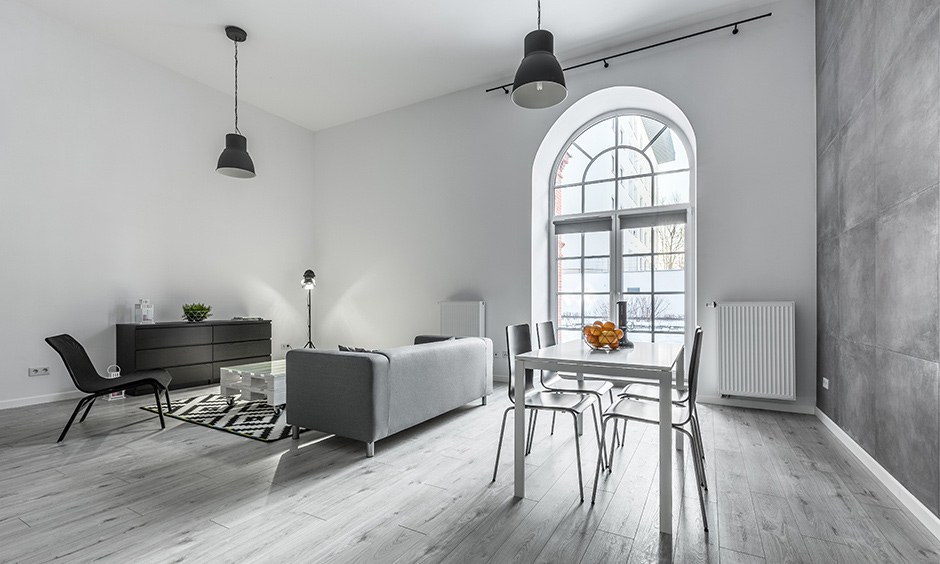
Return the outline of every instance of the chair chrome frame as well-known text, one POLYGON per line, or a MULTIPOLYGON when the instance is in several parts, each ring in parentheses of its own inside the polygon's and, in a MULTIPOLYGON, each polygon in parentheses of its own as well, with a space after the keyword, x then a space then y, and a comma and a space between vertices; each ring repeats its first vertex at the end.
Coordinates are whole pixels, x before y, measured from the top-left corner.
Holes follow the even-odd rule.
MULTIPOLYGON (((540 390, 535 387, 532 370, 526 370, 525 379, 525 407, 530 413, 529 426, 526 449, 526 455, 530 452, 533 440, 537 414, 541 410, 571 413, 573 420, 579 482, 580 498, 584 502, 584 495, 578 423, 578 416, 584 413, 589 405, 592 411, 599 452, 606 454, 601 436, 595 395, 589 394, 540 390)), ((509 361, 509 378, 508 395, 512 405, 504 410, 493 476, 493 482, 497 479, 498 467, 505 430, 507 416, 515 407, 514 390, 515 358, 517 354, 531 351, 531 332, 528 324, 506 326, 507 346, 509 361)))

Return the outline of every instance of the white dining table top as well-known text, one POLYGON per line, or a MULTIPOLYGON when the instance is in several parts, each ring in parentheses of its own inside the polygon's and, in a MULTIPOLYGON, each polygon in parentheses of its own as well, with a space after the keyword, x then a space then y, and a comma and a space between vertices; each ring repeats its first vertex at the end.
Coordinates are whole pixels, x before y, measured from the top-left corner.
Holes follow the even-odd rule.
POLYGON ((673 366, 684 345, 678 343, 635 343, 633 348, 621 348, 607 352, 600 350, 594 350, 582 340, 562 342, 556 345, 517 355, 516 359, 531 361, 536 365, 540 361, 555 363, 569 362, 573 364, 588 366, 631 367, 658 370, 668 370, 673 366))

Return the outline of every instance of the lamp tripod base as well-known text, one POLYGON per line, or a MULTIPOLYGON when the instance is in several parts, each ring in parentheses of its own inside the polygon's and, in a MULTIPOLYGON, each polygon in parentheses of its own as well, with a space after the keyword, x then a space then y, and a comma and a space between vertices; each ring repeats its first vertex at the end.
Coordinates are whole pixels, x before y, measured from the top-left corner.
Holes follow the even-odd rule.
POLYGON ((316 348, 312 341, 308 341, 304 346, 303 348, 316 349, 316 348))

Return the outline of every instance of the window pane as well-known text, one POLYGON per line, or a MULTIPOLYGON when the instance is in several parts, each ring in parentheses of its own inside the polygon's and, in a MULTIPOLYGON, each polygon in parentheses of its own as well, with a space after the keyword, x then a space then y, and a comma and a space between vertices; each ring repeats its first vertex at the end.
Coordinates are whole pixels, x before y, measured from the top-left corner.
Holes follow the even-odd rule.
POLYGON ((604 152, 591 163, 585 176, 585 181, 604 180, 616 178, 615 157, 615 151, 609 150, 610 151, 604 152))
POLYGON ((685 286, 685 272, 683 269, 673 270, 659 270, 660 265, 658 259, 663 257, 657 256, 656 265, 657 269, 654 274, 655 287, 658 292, 684 292, 685 286))
POLYGON ((657 332, 684 332, 685 326, 685 298, 683 294, 676 294, 672 295, 654 295, 653 301, 655 305, 655 328, 657 332))
POLYGON ((657 226, 653 228, 654 244, 655 245, 654 252, 659 253, 681 253, 685 251, 685 224, 674 224, 668 225, 657 226))
POLYGON ((642 148, 648 144, 648 136, 639 116, 633 115, 629 116, 619 116, 619 132, 620 134, 618 144, 642 148))
POLYGON ((652 327, 651 310, 651 295, 625 295, 621 298, 627 302, 627 325, 629 331, 642 331, 646 332, 651 331, 652 327))
POLYGON ((559 343, 564 342, 572 341, 581 339, 582 331, 573 331, 560 330, 559 333, 559 343))
POLYGON ((647 159, 644 154, 634 149, 619 149, 618 154, 619 160, 618 164, 619 168, 618 177, 631 176, 645 174, 649 174, 653 172, 647 159))
POLYGON ((689 167, 688 159, 684 147, 678 137, 675 136, 671 130, 668 129, 656 139, 646 153, 654 163, 657 172, 684 169, 689 167))
POLYGON ((559 304, 559 328, 567 328, 580 330, 583 326, 581 313, 582 299, 580 295, 560 295, 558 300, 559 304))
POLYGON ((651 252, 652 229, 648 227, 643 228, 636 228, 623 230, 623 254, 639 254, 651 252))
POLYGON ((585 186, 584 205, 584 212, 606 211, 614 209, 614 182, 606 182, 597 184, 589 184, 585 186))
POLYGON ((607 258, 601 258, 585 259, 584 264, 584 292, 609 292, 610 280, 610 260, 608 256, 607 258))
POLYGON ((609 299, 609 295, 584 295, 584 308, 585 324, 590 324, 597 320, 605 321, 610 319, 609 299))
POLYGON ((647 332, 636 332, 628 331, 628 337, 631 341, 636 342, 643 342, 647 343, 652 342, 652 335, 647 332))
POLYGON ((571 146, 562 158, 556 172, 555 185, 560 185, 577 183, 582 181, 584 171, 590 160, 584 153, 575 146, 571 146))
POLYGON ((690 180, 689 171, 658 175, 655 177, 656 195, 656 205, 668 205, 680 203, 687 203, 689 200, 689 188, 690 180))
POLYGON ((581 256, 581 233, 574 233, 572 234, 566 234, 557 236, 558 243, 557 258, 572 257, 576 257, 581 256))
POLYGON ((565 188, 555 190, 555 200, 554 211, 555 215, 573 214, 582 212, 582 205, 581 196, 582 198, 581 185, 565 188))
POLYGON ((574 142, 592 157, 615 144, 614 126, 615 118, 610 118, 594 125, 580 135, 574 142))
POLYGON ((652 176, 646 176, 644 177, 619 181, 619 209, 629 209, 650 206, 652 194, 652 176))
POLYGON ((660 343, 676 343, 680 344, 684 343, 684 334, 656 333, 655 336, 655 342, 660 343))
POLYGON ((581 292, 581 259, 563 259, 558 261, 558 292, 581 292))
POLYGON ((610 236, 609 232, 591 232, 584 234, 584 240, 585 256, 609 256, 610 252, 610 236))
POLYGON ((652 275, 650 270, 651 262, 650 256, 628 256, 623 258, 623 293, 651 292, 651 287, 652 275))

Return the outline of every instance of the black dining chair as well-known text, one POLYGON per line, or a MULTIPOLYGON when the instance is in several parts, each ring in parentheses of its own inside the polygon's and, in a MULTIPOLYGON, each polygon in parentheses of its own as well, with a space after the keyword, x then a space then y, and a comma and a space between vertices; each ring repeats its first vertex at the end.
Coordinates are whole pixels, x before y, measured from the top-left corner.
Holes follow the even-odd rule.
MULTIPOLYGON (((596 395, 542 390, 535 387, 533 371, 527 369, 525 373, 524 406, 530 413, 529 433, 527 450, 531 449, 531 443, 533 439, 535 418, 540 410, 570 413, 574 422, 574 433, 581 501, 584 501, 583 484, 578 427, 578 417, 584 414, 590 406, 592 411, 599 449, 603 448, 601 438, 596 409, 596 395)), ((531 332, 528 324, 507 326, 506 333, 509 362, 509 378, 508 395, 512 405, 504 411, 494 471, 493 482, 497 478, 498 467, 507 416, 514 409, 515 397, 515 356, 532 350, 531 332)))
POLYGON ((155 395, 161 428, 166 428, 159 393, 162 389, 166 396, 167 412, 171 411, 171 406, 168 388, 172 376, 166 371, 161 369, 156 370, 140 371, 130 375, 108 378, 100 376, 81 344, 70 335, 62 334, 44 339, 61 357, 77 389, 89 395, 80 399, 68 422, 56 442, 61 442, 65 437, 78 412, 85 406, 85 411, 79 423, 85 420, 94 402, 98 397, 140 386, 152 386, 155 395))
MULTIPOLYGON (((704 497, 704 492, 707 488, 704 465, 701 453, 701 442, 698 425, 692 423, 695 417, 695 403, 697 391, 702 334, 702 327, 696 327, 690 359, 688 394, 688 401, 683 404, 672 403, 672 428, 688 436, 692 450, 693 467, 697 481, 696 485, 700 502, 704 528, 707 533, 708 528, 704 497)), ((659 425, 659 402, 627 397, 623 397, 607 409, 601 417, 601 440, 605 442, 607 423, 612 419, 623 419, 625 424, 630 421, 659 425)), ((596 498, 597 487, 600 471, 604 465, 601 459, 604 453, 599 453, 592 496, 592 504, 596 498)), ((610 458, 605 465, 608 471, 612 471, 613 451, 611 447, 610 458)))
MULTIPOLYGON (((608 394, 611 405, 613 402, 613 396, 612 392, 613 386, 610 382, 602 380, 578 380, 572 374, 570 378, 563 377, 560 373, 553 371, 541 371, 540 381, 543 387, 551 391, 565 392, 584 393, 596 395, 599 407, 604 394, 608 394)), ((557 345, 555 326, 553 321, 544 321, 536 324, 536 331, 539 349, 557 345)), ((556 413, 553 413, 552 418, 551 433, 553 434, 556 413)))

